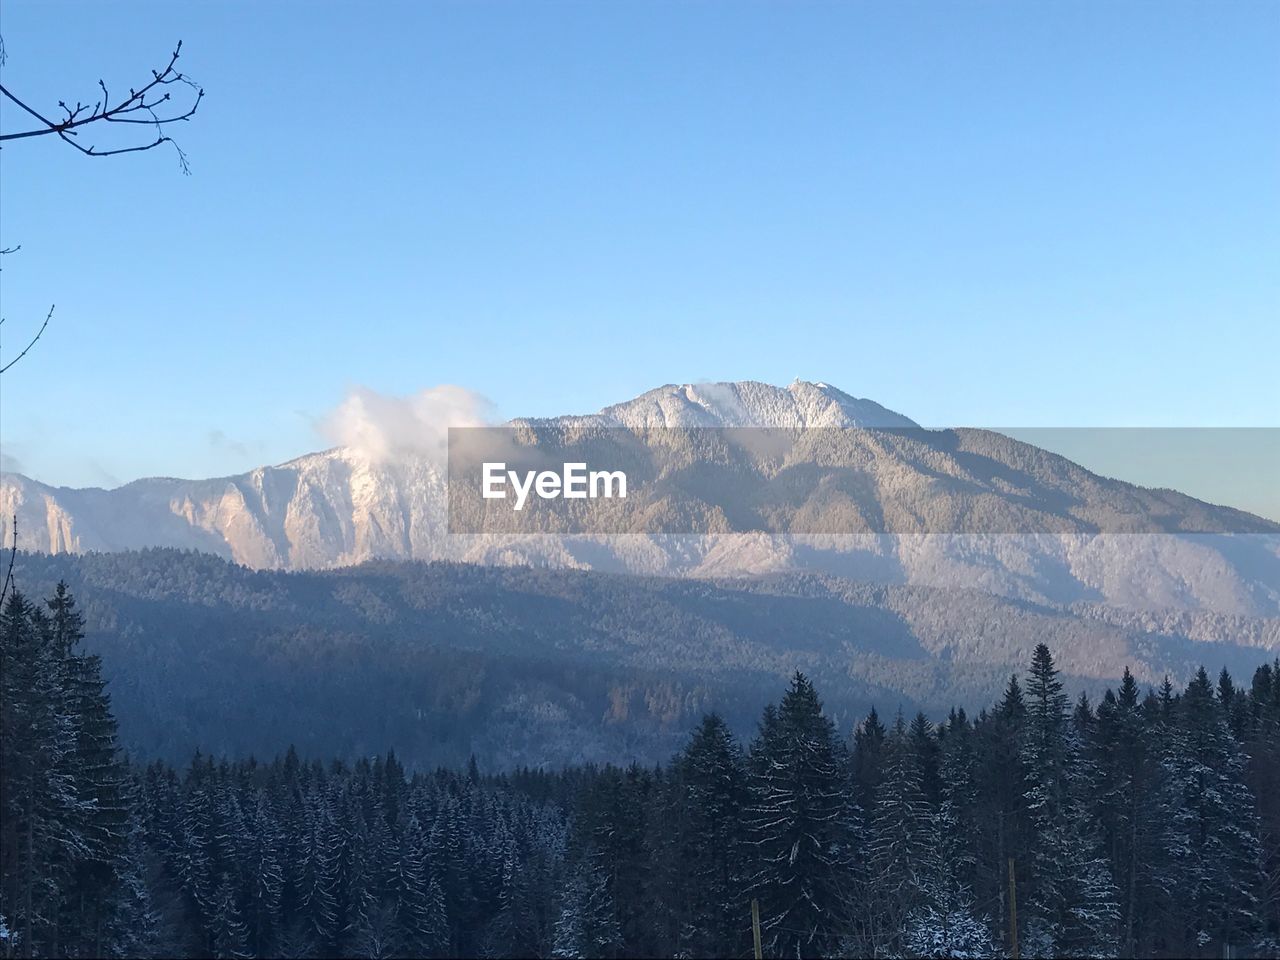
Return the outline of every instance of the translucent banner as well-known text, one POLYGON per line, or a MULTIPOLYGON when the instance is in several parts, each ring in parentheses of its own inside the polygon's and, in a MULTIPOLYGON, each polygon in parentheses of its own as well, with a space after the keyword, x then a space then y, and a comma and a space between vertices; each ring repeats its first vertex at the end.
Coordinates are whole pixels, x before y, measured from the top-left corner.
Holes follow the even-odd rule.
POLYGON ((1203 497, 1216 487, 1264 505, 1280 474, 1280 429, 1044 429, 670 428, 625 429, 562 421, 448 431, 448 522, 450 532, 468 534, 913 534, 1280 533, 1276 520, 1169 489, 1183 480, 1203 497), (1159 487, 1127 482, 1124 476, 1170 479, 1159 487))

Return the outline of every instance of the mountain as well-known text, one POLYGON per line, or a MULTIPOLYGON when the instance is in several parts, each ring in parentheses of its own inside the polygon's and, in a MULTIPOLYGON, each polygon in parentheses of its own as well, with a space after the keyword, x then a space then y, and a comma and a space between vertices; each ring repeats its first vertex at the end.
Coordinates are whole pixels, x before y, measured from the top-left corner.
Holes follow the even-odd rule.
POLYGON ((975 708, 997 698, 1012 671, 1022 671, 1036 643, 1049 643, 1071 689, 1096 693, 1129 666, 1143 685, 1188 678, 1200 663, 1245 678, 1280 652, 1280 620, 1184 612, 1160 617, 1093 605, 1068 607, 1002 599, 979 591, 859 583, 827 575, 799 574, 728 580, 650 578, 581 571, 379 561, 338 570, 296 573, 256 571, 195 551, 151 550, 116 554, 17 556, 16 581, 29 596, 43 596, 65 579, 86 615, 88 649, 101 655, 125 744, 134 754, 185 763, 196 748, 217 755, 270 757, 295 743, 305 755, 353 758, 394 748, 402 760, 422 770, 479 756, 488 769, 582 762, 655 762, 678 747, 705 710, 717 710, 744 736, 750 735, 763 707, 797 668, 814 678, 842 735, 874 705, 886 716, 921 708, 939 718, 953 705, 975 708))
POLYGON ((675 385, 670 384, 651 390, 632 400, 610 406, 593 415, 561 417, 540 421, 523 420, 518 422, 573 426, 585 423, 625 429, 720 427, 829 428, 917 428, 919 424, 870 400, 853 397, 825 383, 796 381, 786 389, 753 381, 675 385))
POLYGON ((622 509, 626 535, 531 537, 509 530, 449 535, 444 464, 440 457, 420 452, 380 458, 352 449, 334 449, 231 477, 208 480, 144 479, 113 490, 54 488, 14 474, 0 482, 0 513, 17 515, 23 548, 53 553, 111 552, 155 546, 202 550, 259 569, 305 570, 338 567, 377 558, 462 561, 496 565, 531 565, 667 576, 717 577, 819 571, 871 582, 978 590, 1037 603, 1089 603, 1141 611, 1209 611, 1228 616, 1268 617, 1280 614, 1280 524, 1164 490, 1151 490, 1099 476, 1057 455, 985 430, 922 430, 909 418, 821 383, 797 382, 786 388, 747 382, 665 386, 591 415, 511 421, 513 429, 561 444, 604 443, 628 435, 656 481, 646 496, 622 509), (786 502, 776 500, 776 472, 728 457, 697 471, 667 471, 672 443, 691 443, 698 429, 755 427, 808 432, 786 456, 786 502), (690 517, 689 527, 676 534, 653 518, 690 517), (842 460, 830 460, 831 437, 840 443, 842 460))

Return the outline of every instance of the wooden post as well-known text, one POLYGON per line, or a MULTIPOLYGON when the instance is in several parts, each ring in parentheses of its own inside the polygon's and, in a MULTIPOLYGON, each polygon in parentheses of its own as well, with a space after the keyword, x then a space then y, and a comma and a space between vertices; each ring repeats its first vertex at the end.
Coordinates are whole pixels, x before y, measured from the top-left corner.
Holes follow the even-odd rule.
POLYGON ((753 898, 751 902, 753 936, 754 946, 754 954, 755 960, 763 960, 761 932, 760 925, 758 900, 753 898))
POLYGON ((1016 906, 1016 883, 1014 859, 1009 857, 1008 864, 1010 929, 1011 941, 1011 960, 1019 960, 1018 932, 1016 906))

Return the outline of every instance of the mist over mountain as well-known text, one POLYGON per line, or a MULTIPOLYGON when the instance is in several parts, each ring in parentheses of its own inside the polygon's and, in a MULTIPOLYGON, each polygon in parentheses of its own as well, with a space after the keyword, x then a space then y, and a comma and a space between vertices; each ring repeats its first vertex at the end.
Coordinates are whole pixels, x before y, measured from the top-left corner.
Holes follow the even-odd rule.
MULTIPOLYGON (((871 518, 893 518, 892 534, 872 525, 859 532, 821 526, 831 514, 828 474, 801 470, 796 502, 774 516, 768 529, 734 533, 733 518, 750 508, 742 488, 718 483, 691 490, 687 485, 664 490, 662 507, 692 509, 711 520, 688 534, 638 526, 649 536, 528 536, 500 533, 450 536, 446 508, 447 476, 439 455, 421 447, 388 445, 406 426, 374 435, 377 442, 341 447, 231 477, 203 480, 143 479, 112 490, 57 488, 9 473, 0 485, 0 514, 17 514, 22 548, 52 553, 110 552, 151 547, 195 548, 258 569, 308 570, 338 567, 376 559, 452 560, 497 565, 530 565, 666 576, 725 577, 813 570, 878 583, 972 589, 1038 603, 1093 603, 1135 610, 1210 611, 1225 615, 1263 617, 1280 614, 1280 524, 1165 490, 1151 490, 1101 477, 1057 455, 985 430, 924 431, 907 417, 822 383, 797 382, 786 388, 751 382, 664 386, 591 415, 512 420, 513 427, 564 436, 603 431, 715 427, 862 428, 857 468, 844 471, 861 498, 852 506, 871 518), (979 532, 937 533, 938 525, 976 517, 979 532)), ((816 467, 822 454, 818 453, 792 466, 816 467)), ((355 436, 371 435, 362 420, 355 436)))

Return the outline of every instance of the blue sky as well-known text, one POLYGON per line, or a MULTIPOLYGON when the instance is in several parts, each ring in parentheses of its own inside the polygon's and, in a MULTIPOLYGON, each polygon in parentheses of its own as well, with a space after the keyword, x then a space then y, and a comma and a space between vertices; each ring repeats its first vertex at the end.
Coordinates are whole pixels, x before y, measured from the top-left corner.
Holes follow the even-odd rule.
MULTIPOLYGON (((193 168, 185 178, 169 151, 93 161, 50 139, 19 141, 0 151, 0 243, 23 247, 3 264, 4 352, 56 301, 55 321, 34 353, 3 378, 5 459, 45 482, 107 485, 149 475, 225 475, 324 446, 315 426, 355 384, 392 395, 450 382, 484 393, 504 416, 586 412, 668 381, 822 379, 934 425, 1275 426, 1280 405, 1280 4, 1266 3, 565 3, 348 4, 296 3, 71 4, 6 0, 0 25, 8 54, 3 83, 41 106, 92 95, 99 75, 118 87, 138 82, 182 38, 185 69, 207 89, 196 120, 176 132, 193 168)), ((20 123, 7 103, 0 117, 6 131, 20 123)))

